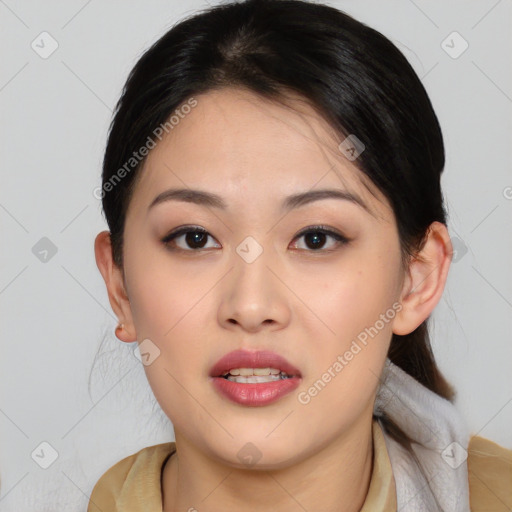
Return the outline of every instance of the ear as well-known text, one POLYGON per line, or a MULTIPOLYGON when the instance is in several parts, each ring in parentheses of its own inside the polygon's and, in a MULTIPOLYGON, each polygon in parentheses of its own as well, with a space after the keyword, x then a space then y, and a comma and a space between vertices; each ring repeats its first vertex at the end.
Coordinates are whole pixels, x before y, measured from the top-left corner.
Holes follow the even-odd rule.
POLYGON ((400 335, 408 334, 418 327, 422 322, 428 318, 441 298, 447 278, 449 268, 453 253, 453 249, 446 225, 436 221, 430 225, 425 243, 420 251, 412 258, 404 280, 401 295, 402 308, 397 314, 393 323, 393 333, 400 335))
POLYGON ((121 341, 128 342, 136 341, 136 336, 129 299, 126 291, 122 269, 121 269, 114 263, 110 235, 110 231, 102 231, 96 237, 94 247, 97 266, 106 284, 110 303, 113 310, 119 320, 123 325, 123 329, 116 335, 121 341))

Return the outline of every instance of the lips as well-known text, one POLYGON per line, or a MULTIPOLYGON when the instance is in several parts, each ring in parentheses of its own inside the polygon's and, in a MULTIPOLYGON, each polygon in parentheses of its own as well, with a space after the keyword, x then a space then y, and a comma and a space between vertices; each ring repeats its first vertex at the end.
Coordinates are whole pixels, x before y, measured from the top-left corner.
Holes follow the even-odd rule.
POLYGON ((290 363, 283 357, 271 351, 258 351, 236 350, 227 354, 217 361, 210 371, 210 377, 221 377, 231 369, 240 368, 275 368, 280 370, 290 376, 302 377, 300 371, 290 363))

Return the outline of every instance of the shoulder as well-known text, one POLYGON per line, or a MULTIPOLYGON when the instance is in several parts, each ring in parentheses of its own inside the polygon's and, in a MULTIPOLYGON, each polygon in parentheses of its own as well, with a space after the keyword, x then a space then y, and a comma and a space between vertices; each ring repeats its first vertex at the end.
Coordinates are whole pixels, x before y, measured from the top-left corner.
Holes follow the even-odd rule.
POLYGON ((470 498, 471 512, 490 511, 500 512, 512 510, 512 450, 503 447, 485 438, 478 436, 472 436, 469 441, 467 458, 470 498))
POLYGON ((138 490, 142 488, 147 495, 145 499, 161 499, 160 475, 162 466, 167 457, 175 451, 175 442, 168 442, 143 448, 119 461, 103 473, 95 485, 90 496, 87 512, 120 512, 124 510, 123 502, 130 499, 130 495, 134 493, 139 495, 138 490))

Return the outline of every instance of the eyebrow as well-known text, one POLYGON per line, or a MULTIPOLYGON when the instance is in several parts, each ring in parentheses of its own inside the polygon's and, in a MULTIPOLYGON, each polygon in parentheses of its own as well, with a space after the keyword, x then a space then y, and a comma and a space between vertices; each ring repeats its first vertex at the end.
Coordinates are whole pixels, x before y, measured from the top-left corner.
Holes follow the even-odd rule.
MULTIPOLYGON (((158 204, 170 201, 180 201, 192 203, 203 206, 226 210, 228 206, 226 202, 219 195, 212 193, 199 190, 179 188, 180 189, 168 189, 156 196, 148 207, 148 211, 158 204)), ((368 212, 371 213, 367 205, 356 195, 347 191, 334 189, 319 189, 291 195, 285 198, 282 204, 281 209, 285 212, 319 200, 328 199, 335 199, 349 201, 358 205, 368 212)))

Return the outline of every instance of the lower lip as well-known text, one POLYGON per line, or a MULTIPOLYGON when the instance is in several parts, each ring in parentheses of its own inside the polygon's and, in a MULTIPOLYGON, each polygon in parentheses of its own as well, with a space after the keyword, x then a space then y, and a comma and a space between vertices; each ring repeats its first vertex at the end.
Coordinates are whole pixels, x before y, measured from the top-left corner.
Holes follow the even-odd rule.
POLYGON ((299 377, 294 377, 266 383, 237 383, 221 377, 213 377, 213 387, 223 396, 238 404, 255 407, 267 405, 275 402, 298 387, 301 380, 299 377))

